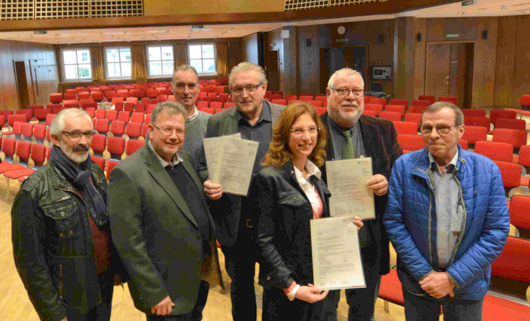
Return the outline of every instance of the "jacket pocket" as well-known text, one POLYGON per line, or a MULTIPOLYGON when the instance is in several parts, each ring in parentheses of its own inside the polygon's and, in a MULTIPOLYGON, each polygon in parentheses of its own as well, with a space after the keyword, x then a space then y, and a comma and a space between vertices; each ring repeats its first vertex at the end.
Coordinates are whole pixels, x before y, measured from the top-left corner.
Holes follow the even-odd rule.
POLYGON ((72 258, 52 257, 50 262, 53 280, 59 295, 64 304, 70 307, 86 307, 87 303, 87 296, 86 288, 95 285, 89 283, 87 279, 85 262, 85 258, 72 258))

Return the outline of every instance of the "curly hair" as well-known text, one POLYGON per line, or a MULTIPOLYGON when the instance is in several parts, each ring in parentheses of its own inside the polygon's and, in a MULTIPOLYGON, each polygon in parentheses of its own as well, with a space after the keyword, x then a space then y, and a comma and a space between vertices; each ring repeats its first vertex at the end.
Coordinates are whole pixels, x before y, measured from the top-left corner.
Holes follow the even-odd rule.
POLYGON ((291 128, 297 118, 303 114, 309 114, 319 129, 316 144, 308 159, 312 161, 316 166, 320 167, 324 164, 326 156, 325 148, 326 144, 326 131, 318 115, 313 106, 305 102, 297 102, 289 105, 283 110, 273 130, 273 135, 271 143, 269 145, 269 152, 266 154, 262 165, 266 166, 271 165, 278 168, 283 166, 288 162, 293 160, 293 155, 288 145, 291 134, 291 128))

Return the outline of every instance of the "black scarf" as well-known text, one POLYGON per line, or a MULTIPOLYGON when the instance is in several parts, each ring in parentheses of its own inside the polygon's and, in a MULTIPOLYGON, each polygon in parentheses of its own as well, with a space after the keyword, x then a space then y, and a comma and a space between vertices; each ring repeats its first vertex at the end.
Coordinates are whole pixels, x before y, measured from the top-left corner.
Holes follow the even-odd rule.
MULTIPOLYGON (((54 163, 54 164, 63 174, 68 182, 69 182, 79 191, 80 191, 91 216, 96 225, 100 228, 108 222, 107 208, 106 207, 105 201, 94 185, 93 181, 91 180, 91 167, 92 163, 90 157, 78 166, 77 166, 62 152, 60 148, 54 145, 52 148, 50 158, 54 163)), ((94 175, 93 180, 96 181, 96 177, 94 175)))

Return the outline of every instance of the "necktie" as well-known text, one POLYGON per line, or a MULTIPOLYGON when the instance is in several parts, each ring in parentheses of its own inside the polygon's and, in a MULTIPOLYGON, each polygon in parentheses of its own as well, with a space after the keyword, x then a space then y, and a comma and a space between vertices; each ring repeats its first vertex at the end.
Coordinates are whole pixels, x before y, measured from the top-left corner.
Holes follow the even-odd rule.
POLYGON ((343 134, 345 138, 345 141, 342 150, 342 159, 350 159, 355 158, 355 152, 353 143, 352 138, 351 130, 343 130, 343 134))

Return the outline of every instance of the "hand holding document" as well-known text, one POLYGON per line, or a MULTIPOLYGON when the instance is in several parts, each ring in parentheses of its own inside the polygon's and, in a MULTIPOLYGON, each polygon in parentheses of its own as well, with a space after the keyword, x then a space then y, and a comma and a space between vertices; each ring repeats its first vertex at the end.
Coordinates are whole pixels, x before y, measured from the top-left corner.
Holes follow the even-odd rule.
POLYGON ((331 161, 326 161, 326 171, 328 187, 331 193, 330 202, 330 213, 332 217, 357 215, 364 219, 375 219, 375 212, 373 195, 373 191, 367 188, 367 184, 372 176, 372 165, 371 158, 362 158, 331 161))
POLYGON ((350 218, 340 217, 334 217, 330 218, 324 218, 310 221, 312 252, 313 270, 315 286, 324 289, 336 289, 359 288, 366 287, 360 254, 360 250, 357 233, 357 228, 350 218))
POLYGON ((258 149, 259 143, 254 141, 241 139, 240 133, 234 135, 218 137, 208 138, 203 139, 203 141, 208 169, 209 179, 223 186, 223 192, 246 196, 248 192, 254 164, 258 149))

